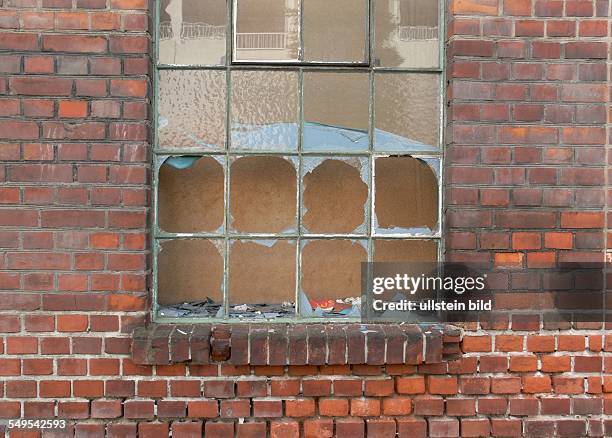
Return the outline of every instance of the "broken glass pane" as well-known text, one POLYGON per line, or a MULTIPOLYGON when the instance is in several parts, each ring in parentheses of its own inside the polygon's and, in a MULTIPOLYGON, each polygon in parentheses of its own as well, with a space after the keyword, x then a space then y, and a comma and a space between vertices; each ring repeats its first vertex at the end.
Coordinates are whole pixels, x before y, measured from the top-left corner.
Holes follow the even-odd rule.
POLYGON ((374 149, 378 151, 397 152, 407 151, 420 152, 438 152, 439 138, 440 113, 439 100, 439 75, 422 73, 401 74, 395 73, 380 73, 375 75, 375 128, 374 149))
POLYGON ((177 233, 222 232, 224 219, 224 179, 223 158, 184 156, 167 158, 159 168, 158 199, 159 227, 164 231, 177 233))
POLYGON ((174 65, 225 65, 226 43, 227 0, 207 0, 203 2, 198 0, 161 0, 160 11, 159 38, 159 63, 174 65))
POLYGON ((374 262, 421 262, 425 263, 429 262, 434 263, 437 261, 437 243, 433 240, 392 239, 374 239, 374 262))
POLYGON ((366 0, 304 0, 304 61, 327 62, 364 62, 366 50, 366 0))
POLYGON ((383 157, 375 159, 374 194, 375 214, 373 218, 373 226, 377 233, 384 233, 402 232, 413 234, 430 234, 437 229, 438 215, 438 178, 430 164, 422 160, 408 156, 398 156, 394 157, 383 157))
POLYGON ((298 60, 300 40, 299 30, 300 22, 300 7, 299 0, 236 0, 235 7, 235 25, 234 48, 236 61, 293 61, 298 60))
POLYGON ((368 187, 365 181, 369 181, 368 160, 364 158, 350 158, 346 159, 309 157, 304 159, 303 170, 303 228, 305 232, 316 233, 365 233, 366 208, 368 197, 368 187))
POLYGON ((333 239, 335 240, 302 240, 301 257, 301 273, 300 312, 302 316, 309 317, 323 316, 328 317, 359 317, 361 290, 361 263, 367 261, 367 241, 333 239))
POLYGON ((296 258, 296 240, 235 240, 230 243, 229 264, 229 313, 231 318, 261 318, 272 319, 282 317, 293 317, 295 312, 296 258))
POLYGON ((221 71, 209 70, 192 71, 188 70, 159 70, 158 131, 159 148, 198 148, 212 150, 224 149, 225 145, 226 95, 225 96, 226 84, 225 73, 221 71))
POLYGON ((438 1, 426 0, 377 0, 374 5, 376 30, 375 37, 376 44, 374 56, 376 65, 387 67, 418 68, 435 68, 439 66, 439 18, 438 1))
POLYGON ((368 128, 369 124, 369 78, 367 73, 311 72, 305 72, 304 77, 304 120, 303 149, 307 151, 367 151, 369 144, 368 128))
POLYGON ((277 156, 248 156, 235 159, 231 164, 230 171, 230 195, 231 229, 238 232, 265 233, 296 232, 297 227, 296 209, 297 200, 296 163, 292 160, 277 156))
POLYGON ((231 148, 247 150, 296 150, 298 133, 298 73, 289 71, 232 71, 231 120, 231 148))
POLYGON ((157 296, 160 307, 159 312, 160 316, 174 317, 179 316, 191 316, 214 317, 220 309, 223 298, 222 288, 223 284, 223 241, 219 240, 195 239, 165 240, 160 243, 158 255, 158 291, 157 296))

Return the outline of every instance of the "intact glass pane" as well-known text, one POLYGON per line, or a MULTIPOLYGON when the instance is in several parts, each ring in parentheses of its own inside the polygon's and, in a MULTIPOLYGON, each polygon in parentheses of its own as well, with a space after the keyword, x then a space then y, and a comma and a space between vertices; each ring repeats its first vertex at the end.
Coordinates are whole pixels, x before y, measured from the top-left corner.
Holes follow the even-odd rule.
POLYGON ((160 10, 159 45, 159 63, 174 65, 225 65, 226 54, 227 0, 161 0, 160 10))
POLYGON ((159 70, 158 129, 159 148, 198 148, 212 150, 224 149, 225 145, 226 95, 226 80, 224 72, 213 70, 159 70))
POLYGON ((309 151, 367 151, 369 143, 368 129, 369 125, 369 78, 368 73, 312 72, 305 72, 304 77, 304 122, 303 149, 309 151))
POLYGON ((435 0, 378 0, 374 2, 375 12, 375 23, 376 27, 374 56, 376 64, 385 67, 422 68, 434 68, 439 66, 439 2, 435 0))
POLYGON ((320 62, 364 62, 366 58, 366 0, 304 0, 304 60, 320 62))
POLYGON ((299 32, 300 20, 300 7, 299 0, 236 0, 235 7, 235 25, 234 48, 236 61, 293 61, 298 60, 300 40, 299 32))
POLYGON ((438 74, 415 73, 408 74, 402 73, 380 73, 375 75, 375 124, 374 149, 378 151, 394 151, 439 152, 439 139, 440 111, 439 106, 440 78, 438 74))
POLYGON ((232 85, 231 108, 231 148, 249 150, 297 150, 299 101, 298 96, 298 73, 293 71, 233 71, 231 78, 232 85))

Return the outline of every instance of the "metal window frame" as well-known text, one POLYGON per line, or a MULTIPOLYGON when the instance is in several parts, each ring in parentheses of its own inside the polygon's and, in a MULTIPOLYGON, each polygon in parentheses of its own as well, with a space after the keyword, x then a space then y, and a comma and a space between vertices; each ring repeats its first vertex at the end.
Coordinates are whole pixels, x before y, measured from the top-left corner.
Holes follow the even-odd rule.
MULTIPOLYGON (((437 244, 437 258, 442 261, 445 250, 445 239, 443 234, 444 172, 446 105, 446 0, 439 0, 438 12, 439 52, 438 68, 402 68, 380 67, 372 65, 375 42, 375 0, 367 0, 366 16, 366 48, 369 65, 350 63, 334 63, 299 61, 295 62, 233 61, 234 21, 233 10, 236 0, 227 0, 227 17, 225 65, 179 65, 159 64, 159 23, 161 0, 157 0, 154 7, 152 52, 153 60, 153 95, 152 104, 153 126, 151 235, 150 239, 152 258, 152 321, 160 323, 286 323, 359 322, 360 318, 341 318, 307 317, 300 315, 299 302, 301 275, 301 249, 303 240, 319 239, 330 240, 367 240, 367 261, 373 261, 373 240, 434 240, 437 244), (249 151, 230 149, 231 121, 231 72, 238 70, 286 70, 297 71, 299 75, 298 147, 296 151, 249 151), (225 149, 216 151, 193 148, 158 148, 158 121, 159 73, 164 70, 224 70, 226 78, 225 127, 225 149), (242 239, 296 240, 296 252, 295 316, 290 318, 260 319, 240 319, 227 317, 229 309, 229 241, 242 239), (367 72, 369 76, 369 149, 362 152, 303 151, 303 82, 304 71, 343 72, 367 72), (255 233, 243 233, 235 234, 229 232, 229 209, 230 157, 247 155, 297 157, 297 209, 296 232, 279 234, 255 233), (374 127, 375 75, 387 73, 426 73, 439 75, 439 126, 438 151, 434 153, 413 152, 392 153, 373 151, 374 127), (226 317, 158 317, 158 255, 160 242, 174 239, 224 239, 223 303, 226 317), (322 234, 301 232, 303 157, 365 157, 369 163, 368 206, 366 213, 366 234, 322 234), (178 155, 211 156, 224 156, 224 233, 170 233, 160 230, 158 223, 158 201, 159 169, 165 157, 178 155), (438 160, 438 228, 430 235, 416 235, 403 233, 373 234, 374 197, 373 190, 375 158, 399 155, 438 160)), ((303 48, 303 33, 300 29, 300 44, 303 48)), ((303 14, 300 14, 300 28, 302 29, 303 14)), ((302 9, 304 0, 299 2, 302 9)))

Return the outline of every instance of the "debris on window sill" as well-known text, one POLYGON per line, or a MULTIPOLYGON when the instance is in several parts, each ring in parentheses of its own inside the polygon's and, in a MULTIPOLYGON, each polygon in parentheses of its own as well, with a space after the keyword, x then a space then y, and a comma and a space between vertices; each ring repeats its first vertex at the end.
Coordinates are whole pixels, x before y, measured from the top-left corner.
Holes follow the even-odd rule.
MULTIPOLYGON (((234 319, 263 319, 290 318, 295 315, 295 304, 287 301, 280 304, 262 304, 264 303, 234 305, 230 307, 229 314, 229 318, 234 319)), ((224 318, 224 306, 208 297, 204 301, 188 302, 160 307, 158 310, 158 316, 171 318, 182 317, 209 318, 213 317, 218 318, 224 318)))

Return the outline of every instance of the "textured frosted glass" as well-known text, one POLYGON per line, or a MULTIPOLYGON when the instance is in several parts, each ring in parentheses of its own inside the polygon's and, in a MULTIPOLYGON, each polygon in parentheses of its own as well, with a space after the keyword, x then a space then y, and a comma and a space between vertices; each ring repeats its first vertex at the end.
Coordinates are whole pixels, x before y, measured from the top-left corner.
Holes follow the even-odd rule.
POLYGON ((225 73, 221 71, 177 71, 161 70, 159 74, 159 122, 158 126, 159 144, 160 148, 182 148, 195 147, 207 149, 223 149, 225 145, 225 133, 226 103, 225 92, 226 88, 225 73))
POLYGON ((382 73, 375 76, 375 149, 382 151, 437 151, 439 142, 439 74, 388 74, 382 73))
POLYGON ((160 11, 159 46, 159 63, 175 65, 214 65, 225 64, 227 21, 227 0, 161 0, 160 11))
POLYGON ((369 124, 369 78, 367 73, 308 72, 304 74, 304 150, 367 151, 369 144, 368 128, 369 124))
POLYGON ((231 108, 232 117, 231 128, 231 147, 235 149, 264 150, 293 150, 297 149, 298 123, 298 72, 280 71, 233 71, 232 76, 232 85, 231 108))
POLYGON ((305 61, 330 62, 364 62, 365 58, 366 26, 366 0, 304 0, 304 57, 305 61))
POLYGON ((434 68, 439 66, 439 21, 438 0, 377 0, 374 4, 376 25, 374 58, 377 65, 388 67, 434 68))

